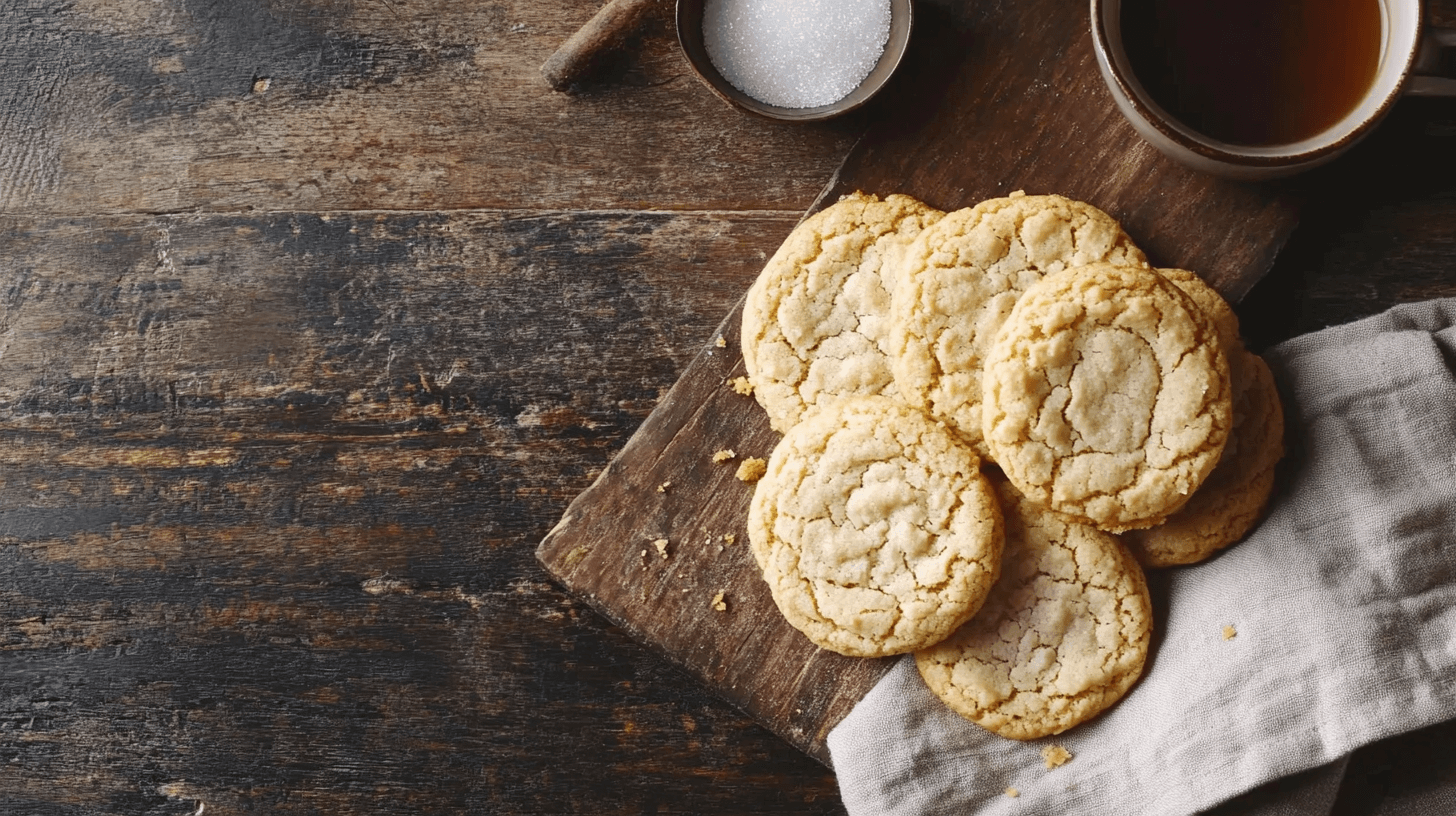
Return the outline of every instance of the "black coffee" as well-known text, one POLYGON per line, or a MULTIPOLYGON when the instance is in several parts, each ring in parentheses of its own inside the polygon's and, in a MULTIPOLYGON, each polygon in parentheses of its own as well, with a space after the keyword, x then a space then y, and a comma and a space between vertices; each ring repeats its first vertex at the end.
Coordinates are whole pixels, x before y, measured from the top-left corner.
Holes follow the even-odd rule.
POLYGON ((1207 136, 1237 145, 1256 146, 1290 143, 1316 135, 1347 115, 1367 92, 1376 74, 1382 43, 1381 0, 1123 0, 1121 7, 1121 32, 1132 69, 1151 97, 1183 124, 1207 136))

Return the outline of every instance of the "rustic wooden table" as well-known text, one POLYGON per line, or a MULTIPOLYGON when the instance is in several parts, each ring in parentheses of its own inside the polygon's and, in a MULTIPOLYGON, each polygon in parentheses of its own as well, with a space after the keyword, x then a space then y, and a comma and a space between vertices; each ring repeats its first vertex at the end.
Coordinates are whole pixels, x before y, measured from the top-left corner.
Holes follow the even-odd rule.
MULTIPOLYGON (((599 3, 449 2, 442 0, 0 0, 0 676, 0 814, 842 813, 832 774, 633 641, 553 584, 534 557, 535 546, 650 412, 849 152, 874 111, 822 125, 774 125, 731 111, 690 77, 663 19, 581 96, 550 91, 537 68, 599 3)), ((1240 305, 1250 341, 1259 345, 1406 301, 1456 294, 1456 105, 1407 99, 1371 143, 1308 182, 1311 204, 1273 271, 1240 305)), ((1342 795, 1341 813, 1383 813, 1456 773, 1450 728, 1438 728, 1362 751, 1342 795)), ((1442 0, 1431 16, 1456 25, 1456 1, 1442 0)))

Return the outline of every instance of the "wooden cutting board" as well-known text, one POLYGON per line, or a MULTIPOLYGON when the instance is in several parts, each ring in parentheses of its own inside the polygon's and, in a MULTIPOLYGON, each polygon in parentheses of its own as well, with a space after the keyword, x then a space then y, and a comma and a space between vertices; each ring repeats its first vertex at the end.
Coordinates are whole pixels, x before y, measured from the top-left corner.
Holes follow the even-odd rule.
MULTIPOLYGON (((1157 265, 1191 268, 1235 302, 1266 272, 1297 220, 1297 190, 1289 185, 1245 185, 1201 175, 1175 165, 1142 141, 1117 112, 1095 66, 1084 0, 920 0, 910 56, 874 113, 874 120, 813 209, 856 189, 879 194, 906 193, 947 211, 1011 192, 1056 193, 1090 202, 1116 217, 1157 265)), ((629 443, 540 544, 537 557, 564 586, 641 641, 653 647, 791 743, 827 764, 826 735, 893 662, 847 658, 816 648, 781 619, 749 551, 744 523, 752 487, 734 477, 737 464, 747 456, 766 458, 779 439, 752 398, 737 394, 727 383, 745 372, 738 348, 741 301, 629 443), (737 454, 734 460, 714 462, 714 453, 729 448, 737 454)))

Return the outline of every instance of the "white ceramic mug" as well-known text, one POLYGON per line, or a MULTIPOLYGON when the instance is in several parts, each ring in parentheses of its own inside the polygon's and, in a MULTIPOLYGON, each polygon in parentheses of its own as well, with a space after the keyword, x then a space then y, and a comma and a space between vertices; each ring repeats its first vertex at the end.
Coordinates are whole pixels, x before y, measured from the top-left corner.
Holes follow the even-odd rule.
POLYGON ((1376 127, 1400 96, 1456 96, 1456 79, 1428 75, 1437 67, 1441 48, 1456 46, 1456 30, 1425 27, 1423 0, 1380 0, 1383 23, 1381 55, 1373 82, 1358 104, 1338 122, 1319 134, 1291 143, 1266 146, 1242 146, 1213 139, 1182 124, 1152 99, 1132 70, 1124 44, 1120 20, 1122 0, 1091 0, 1091 29, 1098 67, 1120 110, 1144 139, 1172 158, 1201 171, 1238 179, 1257 180, 1285 176, 1323 164, 1349 149, 1376 127))

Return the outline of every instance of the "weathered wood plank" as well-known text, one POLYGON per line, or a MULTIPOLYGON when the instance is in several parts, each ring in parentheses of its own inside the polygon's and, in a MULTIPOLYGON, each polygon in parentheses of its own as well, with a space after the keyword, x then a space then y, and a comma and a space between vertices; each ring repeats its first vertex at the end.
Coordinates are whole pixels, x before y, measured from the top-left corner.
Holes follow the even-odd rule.
POLYGON ((833 776, 659 662, 551 585, 533 558, 533 545, 644 418, 713 329, 795 215, 470 212, 0 218, 0 766, 0 811, 33 814, 246 813, 539 812, 647 813, 669 805, 699 812, 836 812, 833 776))
POLYGON ((591 489, 578 498, 542 543, 538 555, 557 578, 632 635, 653 646, 792 743, 827 765, 823 742, 827 732, 884 673, 891 661, 846 658, 818 648, 783 622, 748 548, 745 523, 752 486, 737 479, 736 469, 746 457, 767 458, 778 439, 751 398, 735 392, 728 381, 744 374, 739 345, 740 310, 733 310, 717 332, 724 345, 706 348, 591 489), (727 461, 714 461, 714 453, 728 449, 736 455, 727 461), (665 539, 665 556, 653 546, 665 539), (713 606, 720 593, 727 609, 713 606))
POLYGON ((1372 315, 1396 304, 1456 294, 1451 285, 1456 279, 1456 211, 1456 165, 1449 158, 1456 145, 1456 107, 1447 100, 1409 99, 1399 103, 1385 124, 1345 160, 1309 180, 1313 191, 1300 228, 1294 233, 1271 274, 1238 305, 1246 338, 1257 349, 1298 334, 1372 315))
MULTIPOLYGON (((550 584, 530 551, 660 400, 848 149, 863 120, 809 128, 774 126, 734 114, 685 77, 664 26, 651 30, 610 81, 575 100, 548 92, 533 72, 598 2, 450 4, 429 0, 188 1, 0 0, 0 338, 0 811, 31 815, 221 813, 841 813, 830 773, 728 708, 550 584), (115 214, 235 210, 230 216, 119 216, 115 214)), ((1396 160, 1356 179, 1376 191, 1373 203, 1339 185, 1286 264, 1245 302, 1246 328, 1270 336, 1452 290, 1450 116, 1426 111, 1416 120, 1417 148, 1396 140, 1396 160)), ((1371 813, 1384 785, 1411 783, 1372 752, 1363 804, 1371 813)), ((1450 0, 1431 3, 1433 21, 1451 26, 1450 0)))
POLYGON ((538 74, 542 61, 598 8, 599 1, 460 3, 443 0, 318 0, 282 4, 256 0, 161 0, 140 4, 123 0, 13 0, 0 13, 0 167, 0 212, 96 213, 279 210, 443 210, 467 208, 598 209, 799 209, 816 194, 863 126, 863 118, 806 127, 789 127, 742 115, 717 100, 695 81, 679 54, 669 21, 659 19, 590 94, 571 96, 552 91, 538 74))

